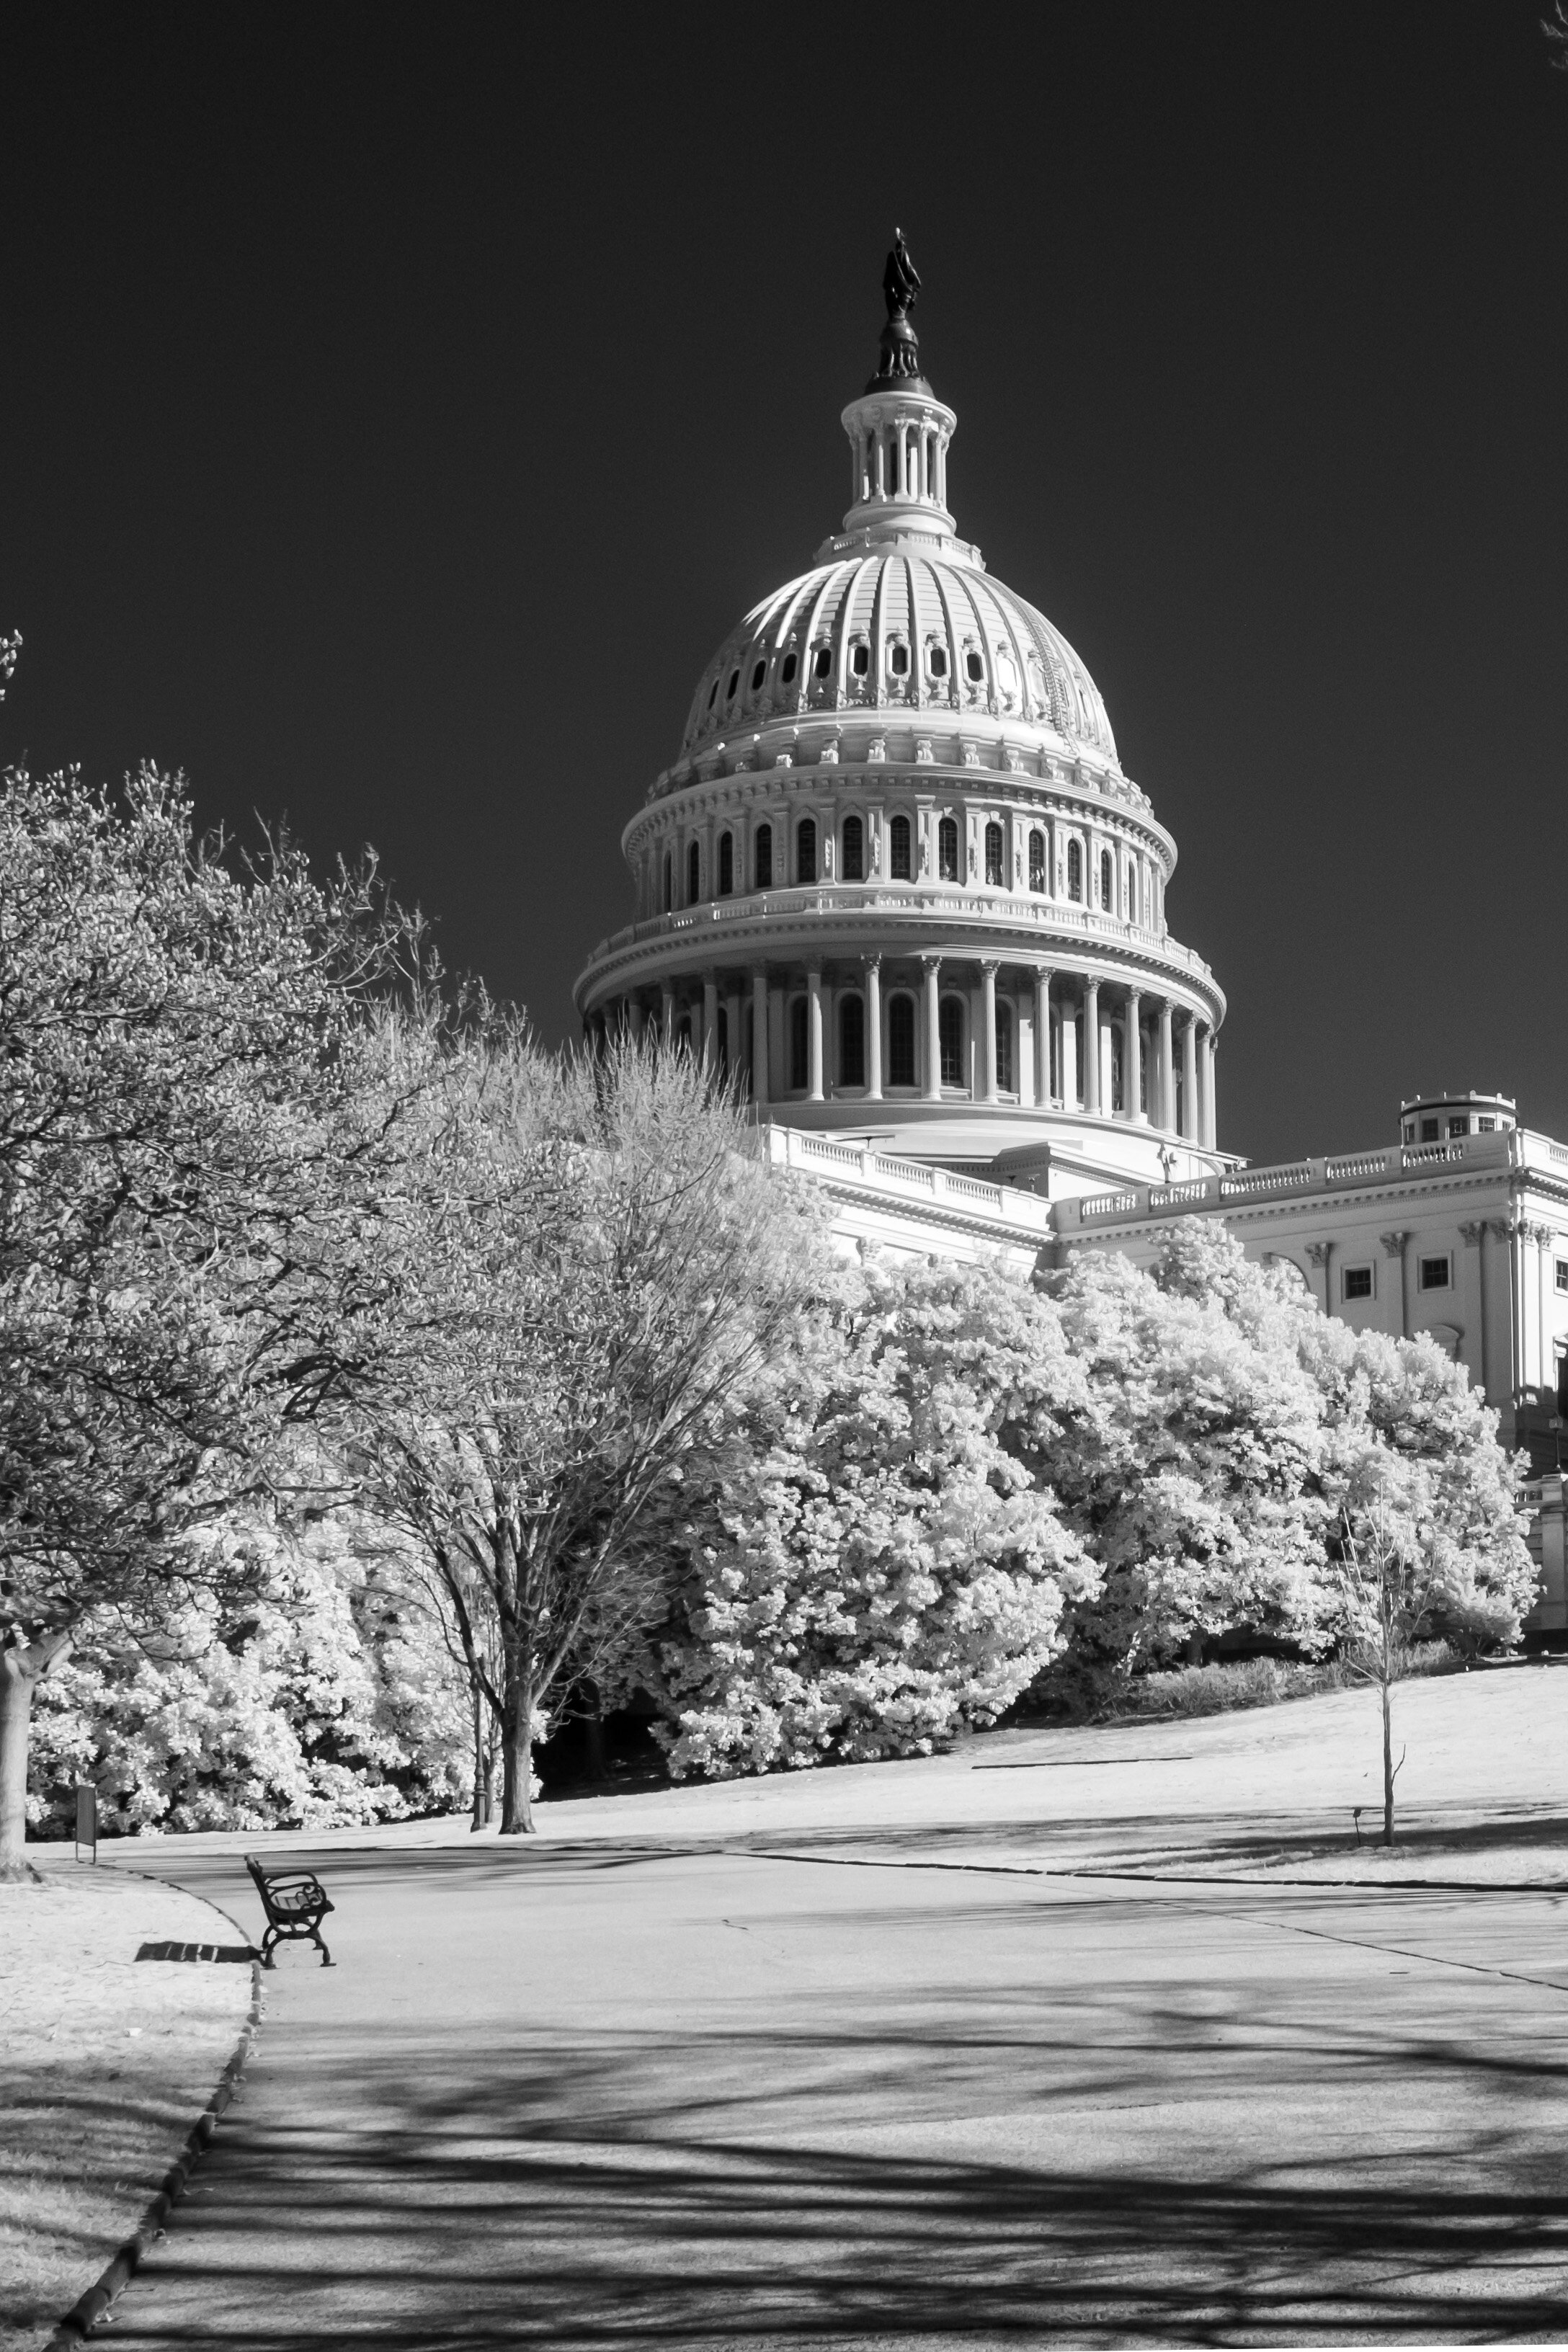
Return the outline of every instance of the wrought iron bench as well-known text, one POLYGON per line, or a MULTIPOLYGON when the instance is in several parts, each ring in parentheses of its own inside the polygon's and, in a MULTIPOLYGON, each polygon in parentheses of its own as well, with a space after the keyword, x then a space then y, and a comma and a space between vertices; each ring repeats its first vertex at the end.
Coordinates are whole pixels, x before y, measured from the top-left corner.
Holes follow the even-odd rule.
POLYGON ((311 1873, 289 1874, 266 1868, 255 1856, 246 1856, 246 1865, 258 1891, 268 1922, 261 1952, 262 1967, 274 1968, 274 1947, 281 1939, 311 1939, 321 1950, 324 1968, 334 1965, 320 1931, 321 1919, 334 1909, 318 1878, 311 1873))

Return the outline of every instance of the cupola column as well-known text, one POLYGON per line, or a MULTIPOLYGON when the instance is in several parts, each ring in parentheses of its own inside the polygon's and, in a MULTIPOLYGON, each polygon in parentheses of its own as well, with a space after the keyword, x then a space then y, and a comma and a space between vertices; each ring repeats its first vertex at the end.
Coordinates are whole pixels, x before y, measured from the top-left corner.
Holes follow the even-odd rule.
POLYGON ((1164 999, 1161 1003, 1159 1016, 1160 1053, 1160 1068, 1162 1093, 1161 1125, 1170 1133, 1176 1129, 1176 1084, 1173 1056, 1173 1009, 1170 1000, 1164 999))
POLYGON ((1196 1040, 1197 1022, 1195 1013, 1188 1013, 1184 1023, 1182 1040, 1182 1107, 1181 1129, 1184 1139, 1194 1143, 1200 1141, 1196 1040))
POLYGON ((769 1012, 766 967, 756 966, 752 972, 752 1046, 751 1060, 752 1101, 760 1108, 766 1108, 770 1101, 769 1075, 769 1012))
POLYGON ((1211 1150, 1217 1148, 1217 1120, 1215 1097, 1216 1055, 1215 1033, 1210 1026, 1205 1031, 1203 1042, 1203 1080, 1201 1093, 1203 1110, 1203 1142, 1211 1150))
POLYGON ((995 984, 997 966, 995 960, 981 960, 983 1000, 983 1045, 984 1063, 981 1090, 982 1098, 989 1105, 998 1102, 996 1012, 995 984))
POLYGON ((928 1101, 940 1101, 942 1091, 940 1031, 940 975, 942 961, 940 956, 931 955, 921 958, 923 979, 923 1038, 925 1056, 924 1079, 924 1098, 928 1101))
POLYGON ((1084 1065, 1083 1076, 1083 1108, 1086 1115, 1099 1116, 1101 1108, 1100 1095, 1101 1059, 1098 981, 1090 977, 1083 985, 1084 1065))
POLYGON ((807 995, 808 1100, 820 1103, 824 1098, 823 1014, 821 992, 822 979, 820 967, 809 966, 806 972, 807 995))
POLYGON ((1127 997, 1123 1061, 1123 1117, 1130 1124, 1143 1121, 1143 1053, 1142 1025, 1142 995, 1140 991, 1130 988, 1127 997))
POLYGON ((1036 1101, 1040 1108, 1048 1108, 1052 1099, 1051 1008, 1050 987, 1052 974, 1048 967, 1037 967, 1035 974, 1035 1021, 1036 1101))
POLYGON ((879 979, 880 959, 873 955, 865 959, 865 1039, 867 1098, 871 1101, 882 1100, 881 1016, 879 979))
POLYGON ((702 1017, 701 1066, 710 1075, 716 1066, 717 1045, 718 1002, 717 974, 710 970, 703 973, 703 1007, 702 1017))

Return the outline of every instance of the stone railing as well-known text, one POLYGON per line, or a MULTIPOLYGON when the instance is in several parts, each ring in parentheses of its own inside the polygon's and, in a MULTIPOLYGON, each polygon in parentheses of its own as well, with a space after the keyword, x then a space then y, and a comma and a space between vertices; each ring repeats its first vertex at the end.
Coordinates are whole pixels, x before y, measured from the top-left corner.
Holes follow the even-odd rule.
POLYGON ((1414 1146, 1394 1145, 1336 1158, 1313 1158, 1270 1167, 1242 1170, 1174 1184, 1142 1186, 1058 1202, 1055 1212, 1058 1229, 1065 1233, 1107 1223, 1166 1217, 1290 1194, 1336 1192, 1347 1187, 1418 1181, 1457 1166, 1479 1171, 1568 1162, 1568 1149, 1543 1136, 1515 1129, 1414 1146))
POLYGON ((837 1191, 850 1189, 895 1207, 900 1199, 927 1205, 946 1204, 949 1210, 1043 1242, 1051 1232, 1051 1210, 1047 1201, 1018 1188, 957 1174, 932 1164, 890 1157, 864 1147, 837 1141, 772 1124, 762 1131, 766 1156, 773 1164, 824 1175, 837 1191))
POLYGON ((783 917, 858 918, 868 911, 936 920, 972 922, 1124 946, 1212 983, 1212 971, 1199 954, 1165 934, 1069 901, 989 888, 921 882, 917 884, 809 885, 708 901, 627 926, 595 947, 590 964, 635 946, 667 940, 714 945, 726 926, 783 917))

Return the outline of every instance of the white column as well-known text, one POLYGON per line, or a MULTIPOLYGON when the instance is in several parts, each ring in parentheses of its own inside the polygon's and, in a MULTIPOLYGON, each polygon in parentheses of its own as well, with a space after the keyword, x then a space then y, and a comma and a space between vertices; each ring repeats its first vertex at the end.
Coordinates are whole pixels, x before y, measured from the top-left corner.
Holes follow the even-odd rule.
POLYGON ((726 994, 724 1003, 726 1024, 726 1077, 732 1082, 744 1069, 745 1055, 742 1033, 742 996, 738 985, 726 994))
POLYGON ((1196 1040, 1197 1022, 1195 1014, 1188 1012, 1184 1024, 1182 1037, 1183 1097, 1182 1103, 1181 1129, 1184 1139, 1196 1143, 1202 1139, 1199 1119, 1196 1040))
POLYGON ((1076 1010, 1070 1003, 1064 1000, 1059 1012, 1060 1088, 1064 1108, 1070 1112, 1079 1108, 1079 1078, 1076 1010))
POLYGON ((879 958, 874 956, 865 959, 865 1041, 867 1097, 869 1101, 882 1100, 882 1054, 879 958))
POLYGON ((1173 1011, 1170 1000, 1162 1001, 1159 1018, 1162 1104, 1160 1123, 1168 1131, 1173 1133, 1176 1129, 1176 1087, 1173 1054, 1173 1011))
POLYGON ((1216 1129, 1214 1097, 1214 1042, 1212 1030, 1205 1027, 1199 1042, 1198 1138, 1204 1147, 1214 1150, 1216 1129))
POLYGON ((1083 985, 1084 1048, 1083 1108, 1087 1115, 1099 1116, 1101 1108, 1101 1062, 1098 980, 1089 979, 1083 985))
POLYGON ((922 958, 925 1069, 924 1099, 936 1102, 941 1099, 941 1076, 939 980, 942 960, 938 955, 922 958))
POLYGON ((823 1018, 820 968, 809 966, 806 973, 808 998, 808 1100, 820 1103, 824 1098, 823 1018))
POLYGON ((768 994, 765 968, 758 966, 752 971, 752 1095, 754 1105, 765 1108, 770 1102, 768 994))
POLYGON ((1142 1108, 1143 1055, 1141 1021, 1142 995, 1138 990, 1129 990, 1126 1003, 1123 1063, 1124 1106, 1123 1116, 1130 1123, 1140 1123, 1145 1118, 1142 1108))
POLYGON ((1047 967, 1037 967, 1035 976, 1035 1034, 1036 1101, 1041 1108, 1048 1107, 1052 1098, 1051 1077, 1051 1004, 1050 991, 1051 972, 1047 967))
POLYGON ((645 1014, 640 999, 633 997, 628 1000, 629 1024, 629 1034, 634 1045, 639 1044, 643 1035, 645 1014))
POLYGON ((661 1023, 663 1041, 667 1047, 673 1045, 675 1028, 674 993, 671 983, 666 982, 661 985, 661 1023))
POLYGON ((994 960, 983 960, 980 964, 983 994, 982 1046, 984 1056, 981 1095, 985 1103, 993 1104, 998 1102, 995 979, 997 965, 994 960))
POLYGON ((718 997, 716 973, 710 971, 703 974, 702 1036, 700 1049, 700 1060, 705 1070, 711 1074, 716 1065, 718 997))

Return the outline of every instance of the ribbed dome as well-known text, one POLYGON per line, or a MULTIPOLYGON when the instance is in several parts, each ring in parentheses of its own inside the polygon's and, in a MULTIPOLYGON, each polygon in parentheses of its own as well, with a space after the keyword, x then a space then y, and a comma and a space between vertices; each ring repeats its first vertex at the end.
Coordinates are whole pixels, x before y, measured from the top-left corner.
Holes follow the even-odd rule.
POLYGON ((820 565, 758 604, 731 634, 703 672, 687 723, 683 754, 740 727, 805 711, 986 714, 1040 729, 1115 761, 1115 741, 1102 698, 1076 651, 1043 614, 963 555, 933 555, 883 541, 820 565))

